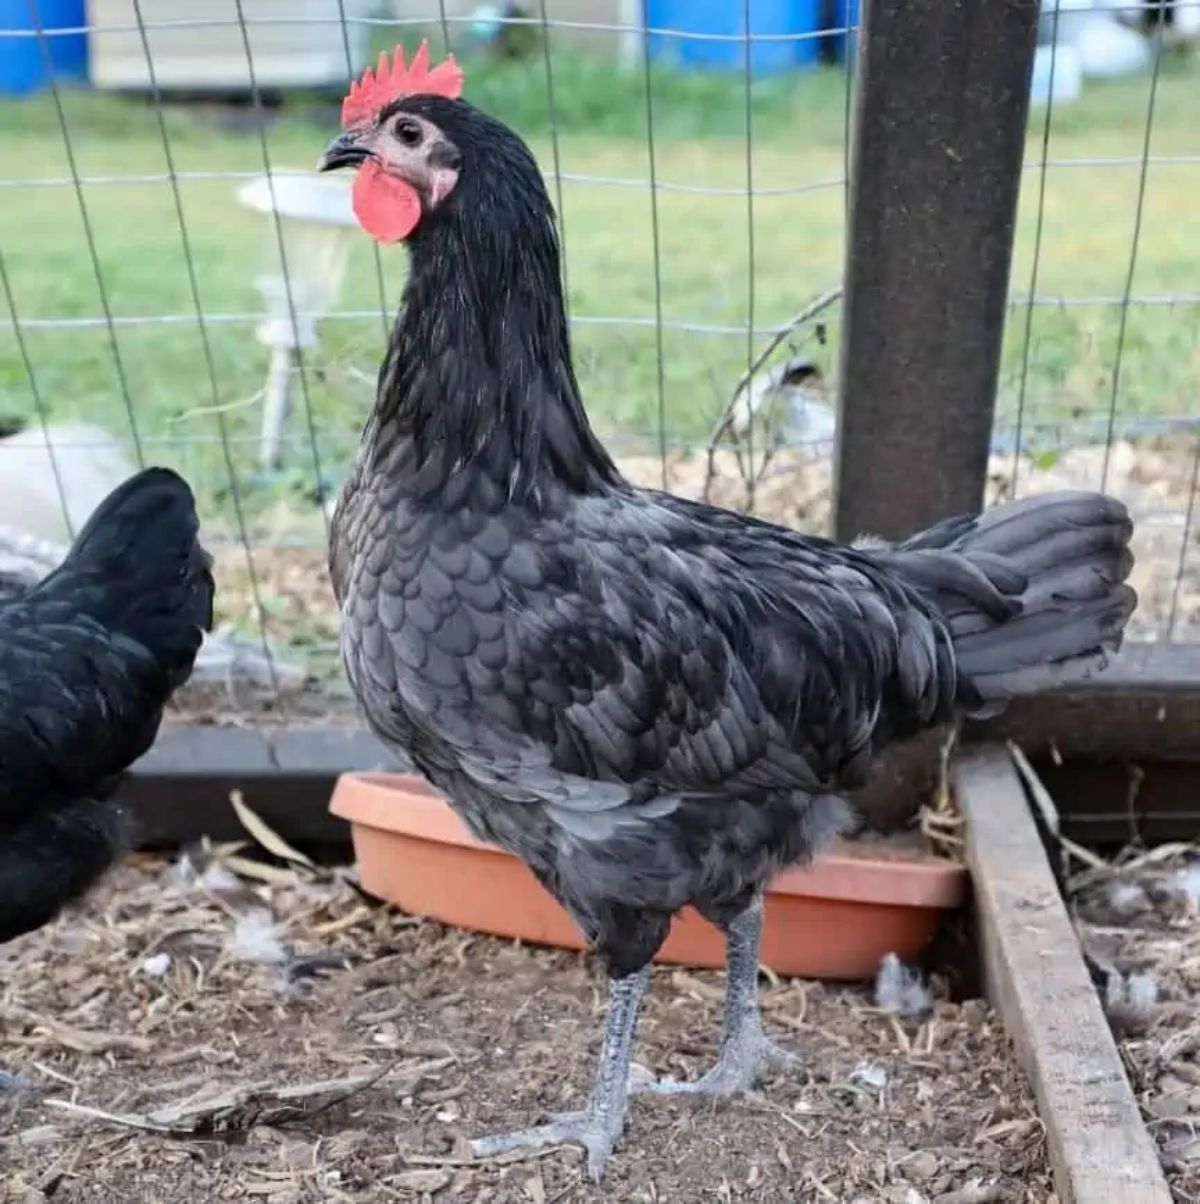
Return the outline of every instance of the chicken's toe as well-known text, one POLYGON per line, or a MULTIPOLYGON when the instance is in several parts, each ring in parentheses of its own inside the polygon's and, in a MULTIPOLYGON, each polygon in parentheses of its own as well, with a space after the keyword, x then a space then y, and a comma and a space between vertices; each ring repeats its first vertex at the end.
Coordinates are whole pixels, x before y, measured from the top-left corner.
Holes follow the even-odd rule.
POLYGON ((536 1149, 554 1145, 574 1143, 582 1146, 586 1152, 589 1173, 596 1182, 602 1178, 610 1155, 624 1127, 625 1115, 610 1115, 589 1110, 556 1114, 548 1123, 521 1130, 479 1138, 470 1144, 474 1158, 489 1158, 517 1149, 536 1149))
POLYGON ((697 1080, 685 1081, 672 1078, 659 1079, 643 1084, 631 1084, 630 1089, 633 1093, 674 1094, 697 1094, 721 1097, 728 1097, 754 1088, 768 1071, 799 1072, 804 1064, 801 1058, 771 1041, 759 1033, 751 1040, 745 1040, 723 1046, 715 1064, 697 1080))

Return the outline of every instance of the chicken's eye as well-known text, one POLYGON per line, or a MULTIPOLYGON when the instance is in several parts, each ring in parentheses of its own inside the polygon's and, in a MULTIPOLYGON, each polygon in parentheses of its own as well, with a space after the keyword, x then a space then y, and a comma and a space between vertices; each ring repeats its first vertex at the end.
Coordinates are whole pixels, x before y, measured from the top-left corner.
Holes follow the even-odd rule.
POLYGON ((421 126, 416 122, 407 118, 401 118, 394 127, 395 136, 406 146, 415 146, 421 141, 423 134, 421 126))

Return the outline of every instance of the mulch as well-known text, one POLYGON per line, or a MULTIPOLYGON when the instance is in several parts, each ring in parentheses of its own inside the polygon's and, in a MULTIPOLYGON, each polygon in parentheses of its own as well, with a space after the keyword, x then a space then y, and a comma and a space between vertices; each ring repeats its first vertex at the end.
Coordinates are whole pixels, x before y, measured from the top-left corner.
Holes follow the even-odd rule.
POLYGON ((1132 1085, 1176 1200, 1200 1201, 1200 978, 1200 847, 1170 843, 1153 848, 1129 847, 1107 864, 1093 864, 1073 875, 1070 892, 1081 942, 1106 973, 1105 1004, 1132 1085))
MULTIPOLYGON (((316 1200, 575 1201, 816 1201, 963 1204, 1051 1200, 1042 1125, 998 1019, 983 1002, 938 1000, 931 1016, 909 1021, 876 1006, 870 987, 770 979, 763 984, 766 1024, 807 1061, 804 1075, 769 1079, 757 1092, 724 1104, 639 1096, 603 1187, 591 1186, 574 1148, 474 1163, 465 1144, 472 1135, 535 1122, 544 1111, 581 1104, 602 1028, 603 978, 586 957, 487 938, 396 913, 361 895, 350 871, 267 864, 246 848, 227 846, 171 860, 137 854, 76 910, 0 951, 0 1061, 28 1086, 0 1094, 0 1158, 6 1166, 0 1198, 17 1201, 138 1201, 261 1200, 279 1204, 316 1200)), ((636 1059, 655 1073, 696 1075, 713 1056, 720 1026, 722 975, 666 967, 656 970, 639 1035, 636 1059)))

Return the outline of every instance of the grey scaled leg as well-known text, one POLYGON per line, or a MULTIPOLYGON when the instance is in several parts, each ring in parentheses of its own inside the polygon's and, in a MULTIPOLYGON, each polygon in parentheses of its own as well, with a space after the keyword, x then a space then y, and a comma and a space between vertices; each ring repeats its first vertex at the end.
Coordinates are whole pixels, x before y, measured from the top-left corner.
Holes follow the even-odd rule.
POLYGON ((584 1111, 556 1114, 548 1123, 524 1130, 482 1138, 472 1142, 472 1152, 476 1158, 490 1157, 518 1148, 538 1148, 570 1142, 581 1144, 587 1152, 589 1173, 595 1181, 601 1180, 609 1156, 624 1128, 628 1109, 628 1086, 631 1052, 640 1004, 649 983, 650 970, 649 965, 631 976, 610 980, 609 1005, 604 1040, 589 1102, 584 1111))
POLYGON ((665 1094, 688 1093, 727 1096, 753 1088, 767 1070, 798 1070, 802 1064, 799 1058, 771 1042, 763 1032, 758 997, 759 950, 763 918, 762 896, 757 896, 753 904, 733 920, 726 929, 727 955, 727 980, 724 1027, 717 1060, 714 1066, 695 1082, 663 1079, 640 1086, 636 1090, 665 1094))

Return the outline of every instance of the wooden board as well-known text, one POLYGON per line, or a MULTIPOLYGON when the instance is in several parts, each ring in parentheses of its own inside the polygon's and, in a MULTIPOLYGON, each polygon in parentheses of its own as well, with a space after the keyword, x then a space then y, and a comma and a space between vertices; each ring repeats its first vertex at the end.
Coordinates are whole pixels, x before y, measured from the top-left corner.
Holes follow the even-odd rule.
POLYGON ((116 795, 133 817, 139 848, 177 847, 207 836, 215 840, 239 839, 245 834, 228 800, 232 789, 240 790, 246 803, 287 840, 313 851, 323 850, 345 857, 350 845, 349 826, 327 810, 337 776, 348 771, 405 771, 409 766, 368 732, 357 726, 306 726, 255 729, 220 727, 166 726, 153 747, 121 782, 116 795))
POLYGON ((1071 922, 1056 886, 1021 785, 1006 750, 990 744, 965 753, 952 767, 952 782, 967 823, 968 854, 974 880, 979 930, 989 996, 1001 1015, 1021 1061, 1032 1082, 1046 1131, 1056 1190, 1062 1204, 1170 1204, 1171 1198, 1152 1142, 1139 1113, 1100 1002, 1085 967, 1071 922))
POLYGON ((1195 840, 1200 830, 1200 765, 1193 761, 1105 759, 1056 761, 1048 756, 1030 758, 1039 776, 1056 803, 1065 836, 1091 847, 1118 848, 1137 841, 1148 847, 1166 842, 1195 840))
POLYGON ((1058 689, 1015 700, 998 718, 964 724, 964 740, 1015 740, 1029 756, 1055 751, 1065 758, 1180 760, 1200 760, 1200 645, 1193 643, 1149 643, 1129 641, 1103 674, 1058 689))

